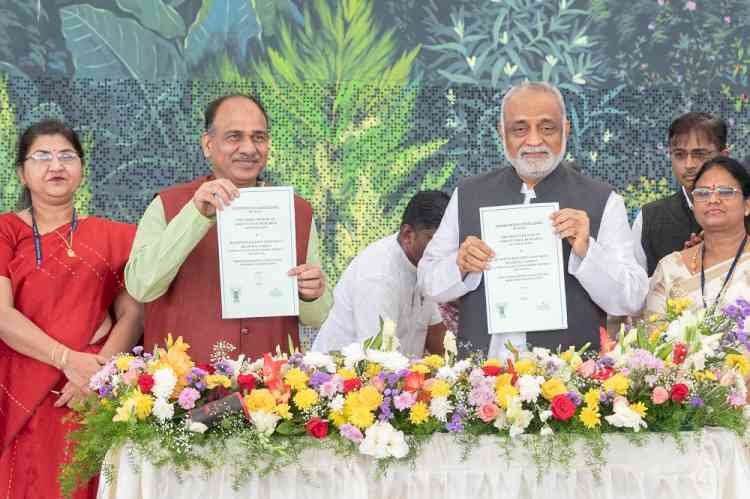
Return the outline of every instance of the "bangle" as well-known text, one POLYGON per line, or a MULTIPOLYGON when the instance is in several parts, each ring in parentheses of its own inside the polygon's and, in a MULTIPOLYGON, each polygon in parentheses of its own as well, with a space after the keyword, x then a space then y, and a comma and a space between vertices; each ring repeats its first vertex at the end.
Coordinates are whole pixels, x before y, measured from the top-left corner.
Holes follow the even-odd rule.
POLYGON ((56 356, 58 348, 59 350, 60 345, 59 343, 55 343, 55 344, 50 355, 52 365, 58 368, 59 368, 59 366, 56 361, 56 356))
POLYGON ((65 367, 67 363, 68 355, 71 351, 67 348, 65 348, 62 354, 62 355, 60 363, 60 367, 61 369, 65 367))

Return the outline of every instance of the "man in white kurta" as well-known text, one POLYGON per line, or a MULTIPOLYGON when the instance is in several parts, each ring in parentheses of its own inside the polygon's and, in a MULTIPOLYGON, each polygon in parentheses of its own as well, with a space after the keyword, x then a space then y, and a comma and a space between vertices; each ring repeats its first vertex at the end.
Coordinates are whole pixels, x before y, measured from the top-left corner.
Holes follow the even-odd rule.
POLYGON ((444 329, 436 302, 426 297, 419 288, 417 282, 417 264, 426 246, 440 222, 449 198, 440 191, 418 192, 407 206, 399 232, 376 241, 354 258, 341 277, 334 291, 334 305, 313 344, 312 350, 324 352, 338 350, 354 342, 362 341, 378 334, 381 320, 391 320, 397 323, 396 334, 400 344, 400 351, 409 357, 421 357, 424 353, 428 336, 440 336, 430 344, 440 345, 444 329))

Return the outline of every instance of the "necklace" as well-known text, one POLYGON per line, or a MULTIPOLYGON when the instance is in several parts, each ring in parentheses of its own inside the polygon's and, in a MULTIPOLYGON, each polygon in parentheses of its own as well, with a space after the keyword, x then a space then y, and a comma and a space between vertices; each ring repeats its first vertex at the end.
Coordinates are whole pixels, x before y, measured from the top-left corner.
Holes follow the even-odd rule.
MULTIPOLYGON (((32 228, 34 244, 36 264, 37 268, 41 267, 42 261, 41 235, 39 231, 32 206, 29 210, 32 218, 32 228)), ((72 213, 69 236, 70 241, 62 236, 58 231, 54 231, 63 241, 67 249, 67 255, 72 258, 76 256, 72 246, 73 240, 73 235, 77 227, 77 214, 74 206, 72 213)))

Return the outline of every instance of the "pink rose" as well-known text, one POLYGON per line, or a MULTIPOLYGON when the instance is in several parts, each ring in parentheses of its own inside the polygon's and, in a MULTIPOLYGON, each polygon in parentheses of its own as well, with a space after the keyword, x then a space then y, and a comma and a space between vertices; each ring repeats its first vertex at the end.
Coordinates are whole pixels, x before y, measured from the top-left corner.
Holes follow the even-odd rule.
POLYGON ((584 377, 591 377, 594 373, 596 369, 596 364, 593 359, 589 359, 581 364, 578 368, 577 371, 578 374, 584 377))
POLYGON ((134 385, 137 381, 139 376, 138 372, 134 369, 130 369, 125 373, 123 374, 121 379, 126 385, 130 386, 134 385))
POLYGON ((651 399, 654 404, 659 405, 665 403, 669 398, 669 392, 665 388, 661 387, 655 387, 651 395, 651 399))
POLYGON ((495 420, 499 413, 499 408, 494 404, 484 404, 479 408, 478 415, 485 423, 489 423, 495 420))

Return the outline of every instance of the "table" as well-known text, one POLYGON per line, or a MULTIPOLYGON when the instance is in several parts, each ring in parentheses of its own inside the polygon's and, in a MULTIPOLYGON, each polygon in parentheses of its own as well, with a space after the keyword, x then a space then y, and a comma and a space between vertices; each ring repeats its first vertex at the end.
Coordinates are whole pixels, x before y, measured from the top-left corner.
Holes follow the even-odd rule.
POLYGON ((335 498, 358 499, 452 499, 457 498, 622 499, 739 499, 750 497, 750 461, 747 449, 736 435, 725 430, 711 429, 703 432, 701 437, 685 432, 684 453, 672 437, 651 436, 642 447, 635 446, 626 436, 613 434, 606 437, 609 445, 605 455, 606 464, 600 469, 598 480, 584 452, 579 452, 567 468, 556 466, 540 475, 530 453, 519 444, 512 453, 512 460, 508 460, 496 437, 484 436, 465 461, 461 459, 462 450, 450 435, 436 434, 416 460, 415 469, 404 463, 390 467, 386 479, 376 479, 374 461, 362 455, 344 460, 327 450, 309 449, 302 457, 306 473, 294 466, 264 478, 255 477, 243 483, 239 490, 232 489, 231 469, 221 468, 205 478, 199 469, 184 475, 181 482, 169 464, 157 469, 141 456, 131 454, 127 446, 109 452, 108 461, 115 473, 111 483, 101 478, 98 499, 176 499, 191 498, 214 499, 295 499, 335 498))

